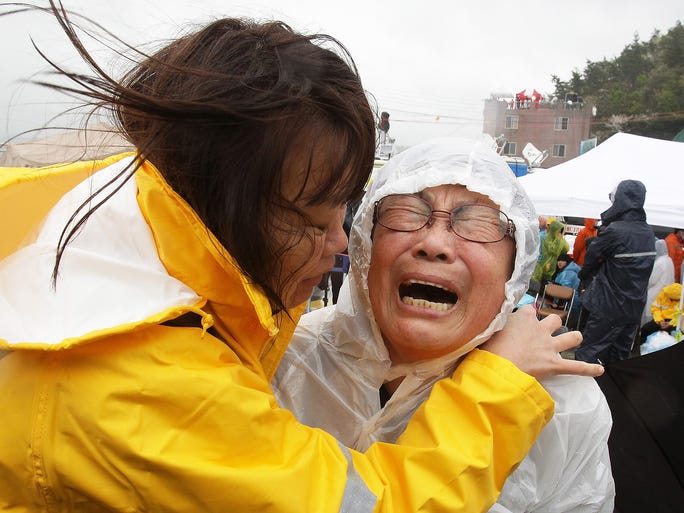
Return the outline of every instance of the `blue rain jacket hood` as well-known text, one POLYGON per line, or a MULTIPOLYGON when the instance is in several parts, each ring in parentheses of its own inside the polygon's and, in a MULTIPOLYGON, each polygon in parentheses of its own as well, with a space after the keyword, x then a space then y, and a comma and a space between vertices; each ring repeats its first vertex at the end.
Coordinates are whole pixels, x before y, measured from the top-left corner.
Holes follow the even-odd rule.
POLYGON ((625 218, 626 215, 629 219, 646 221, 646 214, 643 208, 645 202, 646 192, 645 184, 637 180, 624 180, 619 183, 614 193, 613 205, 601 214, 601 219, 604 227, 616 220, 625 218))

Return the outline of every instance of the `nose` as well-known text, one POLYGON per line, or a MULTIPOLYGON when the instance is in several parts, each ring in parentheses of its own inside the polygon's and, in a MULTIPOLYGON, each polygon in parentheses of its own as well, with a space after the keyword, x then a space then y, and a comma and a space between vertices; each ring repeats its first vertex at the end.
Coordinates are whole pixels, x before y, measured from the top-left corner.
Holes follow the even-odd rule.
POLYGON ((329 234, 329 243, 332 249, 332 253, 334 254, 342 252, 347 248, 348 244, 348 239, 346 234, 341 225, 340 224, 339 230, 337 227, 334 231, 334 234, 329 234))
POLYGON ((330 226, 326 235, 326 254, 334 254, 342 252, 348 247, 348 238, 343 228, 344 212, 342 209, 339 221, 334 223, 330 226))
POLYGON ((444 211, 433 211, 432 216, 427 226, 423 229, 417 232, 420 238, 414 247, 415 255, 420 258, 449 262, 454 259, 456 252, 456 246, 459 242, 457 237, 452 233, 450 212, 444 211))

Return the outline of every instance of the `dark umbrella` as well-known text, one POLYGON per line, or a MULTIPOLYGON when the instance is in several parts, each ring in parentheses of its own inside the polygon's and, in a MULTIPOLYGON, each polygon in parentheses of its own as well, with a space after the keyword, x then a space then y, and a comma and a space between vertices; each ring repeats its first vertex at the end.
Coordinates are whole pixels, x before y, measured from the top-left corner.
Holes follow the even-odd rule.
POLYGON ((613 426, 609 441, 611 464, 616 486, 615 513, 670 513, 684 510, 684 341, 668 348, 643 356, 609 364, 603 376, 596 378, 607 399, 613 416, 613 426))

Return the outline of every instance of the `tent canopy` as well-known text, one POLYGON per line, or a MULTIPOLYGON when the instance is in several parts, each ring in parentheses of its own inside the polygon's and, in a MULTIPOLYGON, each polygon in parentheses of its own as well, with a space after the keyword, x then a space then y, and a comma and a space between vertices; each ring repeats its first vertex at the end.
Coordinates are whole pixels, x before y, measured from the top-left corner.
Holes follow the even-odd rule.
POLYGON ((684 203, 680 194, 684 189, 684 144, 675 142, 622 133, 617 133, 590 151, 561 164, 520 177, 520 182, 530 197, 539 215, 557 215, 579 217, 599 218, 601 213, 611 206, 608 196, 621 180, 636 179, 644 183, 647 189, 645 207, 648 224, 666 227, 684 227, 684 203))

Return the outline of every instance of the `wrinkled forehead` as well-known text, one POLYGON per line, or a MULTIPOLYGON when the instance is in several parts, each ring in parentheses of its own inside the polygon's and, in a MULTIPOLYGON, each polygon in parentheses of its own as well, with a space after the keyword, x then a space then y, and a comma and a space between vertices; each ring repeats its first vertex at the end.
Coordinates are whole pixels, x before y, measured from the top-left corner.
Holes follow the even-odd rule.
POLYGON ((451 209, 453 207, 465 204, 481 204, 494 207, 498 209, 499 205, 492 201, 489 197, 479 193, 468 190, 465 186, 453 184, 444 184, 439 186, 429 187, 424 189, 416 194, 434 207, 451 209))

